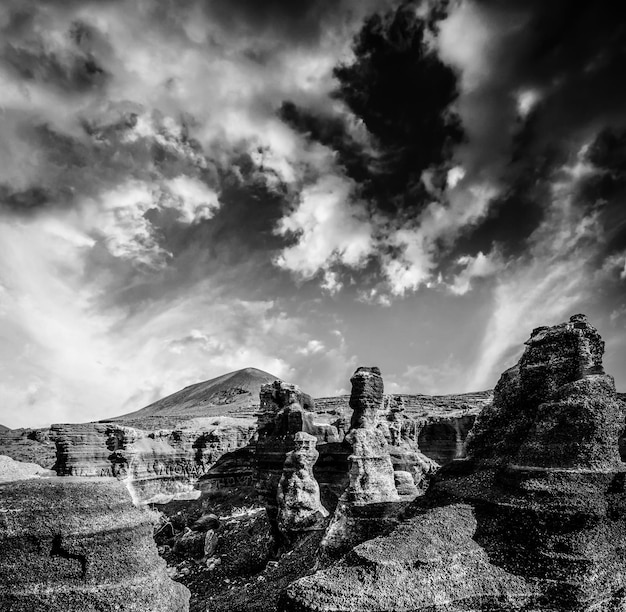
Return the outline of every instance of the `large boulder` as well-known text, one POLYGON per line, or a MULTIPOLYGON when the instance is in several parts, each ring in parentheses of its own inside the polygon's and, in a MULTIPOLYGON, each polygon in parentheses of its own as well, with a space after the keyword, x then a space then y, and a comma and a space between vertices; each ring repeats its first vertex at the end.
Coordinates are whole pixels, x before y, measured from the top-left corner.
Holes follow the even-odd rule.
POLYGON ((0 609, 15 612, 80 612, 102 610, 116 610, 122 612, 141 612, 152 611, 187 612, 190 593, 185 587, 169 579, 164 561, 159 557, 152 535, 154 513, 134 507, 124 483, 112 478, 97 479, 69 477, 20 480, 0 484, 0 609))

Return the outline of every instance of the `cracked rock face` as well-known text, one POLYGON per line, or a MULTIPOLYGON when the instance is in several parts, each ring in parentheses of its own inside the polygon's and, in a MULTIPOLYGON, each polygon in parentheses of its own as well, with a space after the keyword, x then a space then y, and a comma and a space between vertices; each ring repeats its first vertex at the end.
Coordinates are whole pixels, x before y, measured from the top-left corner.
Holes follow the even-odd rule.
POLYGON ((93 610, 117 610, 121 612, 141 612, 152 611, 187 612, 190 593, 184 586, 171 580, 166 573, 165 561, 159 557, 152 535, 153 515, 134 506, 125 485, 113 478, 101 479, 69 477, 23 480, 0 485, 0 609, 16 612, 82 612, 93 610))
POLYGON ((576 315, 564 324, 534 329, 519 364, 502 375, 495 392, 493 405, 482 412, 468 440, 466 459, 458 459, 442 469, 424 496, 416 498, 404 521, 390 533, 357 545, 337 564, 291 584, 284 598, 282 611, 388 612, 623 612, 626 608, 626 467, 619 459, 618 442, 624 426, 624 406, 618 401, 612 377, 604 374, 601 361, 604 345, 596 329, 581 315, 576 315))
POLYGON ((301 532, 319 530, 325 528, 325 520, 328 516, 328 512, 321 503, 319 486, 313 475, 313 467, 319 456, 316 447, 316 437, 304 432, 299 432, 294 435, 295 449, 287 454, 281 479, 278 488, 277 498, 278 506, 278 526, 282 533, 289 539, 301 532))

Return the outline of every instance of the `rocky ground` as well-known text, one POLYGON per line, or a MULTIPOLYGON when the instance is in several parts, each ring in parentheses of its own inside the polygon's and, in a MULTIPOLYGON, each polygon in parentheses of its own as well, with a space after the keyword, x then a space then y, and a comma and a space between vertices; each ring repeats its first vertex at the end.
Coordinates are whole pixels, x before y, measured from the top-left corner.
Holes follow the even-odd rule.
POLYGON ((293 581, 314 571, 316 560, 315 555, 322 535, 318 532, 302 540, 287 552, 279 550, 273 537, 265 508, 259 506, 254 488, 243 488, 235 493, 213 493, 209 499, 205 498, 192 502, 172 502, 164 506, 152 506, 161 513, 161 521, 155 530, 159 553, 167 562, 169 575, 189 588, 191 592, 190 612, 235 612, 239 611, 262 612, 273 612, 277 610, 279 596, 293 581))

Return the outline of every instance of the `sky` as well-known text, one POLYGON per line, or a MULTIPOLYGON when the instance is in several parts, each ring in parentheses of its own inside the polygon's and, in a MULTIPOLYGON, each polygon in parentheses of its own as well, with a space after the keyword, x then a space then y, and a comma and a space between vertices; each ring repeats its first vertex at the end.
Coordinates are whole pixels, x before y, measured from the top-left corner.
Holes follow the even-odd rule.
POLYGON ((358 365, 379 365, 387 392, 445 394, 493 388, 501 372, 516 362, 533 327, 559 323, 575 313, 585 312, 606 341, 605 368, 626 392, 626 82, 626 20, 619 2, 567 0, 481 0, 401 2, 389 0, 3 0, 0 11, 0 423, 16 428, 99 419, 135 410, 185 386, 245 367, 257 367, 298 385, 315 397, 347 393, 350 375, 358 365))

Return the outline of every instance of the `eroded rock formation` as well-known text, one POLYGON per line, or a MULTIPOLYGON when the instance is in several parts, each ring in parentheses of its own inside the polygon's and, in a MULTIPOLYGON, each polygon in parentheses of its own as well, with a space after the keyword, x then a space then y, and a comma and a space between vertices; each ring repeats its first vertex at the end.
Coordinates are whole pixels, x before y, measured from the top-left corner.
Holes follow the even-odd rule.
POLYGON ((389 522, 395 520, 400 498, 395 486, 394 470, 385 436, 377 424, 378 411, 382 407, 383 393, 383 380, 378 368, 359 367, 351 379, 352 391, 349 404, 354 410, 346 440, 352 450, 349 460, 349 483, 337 506, 322 542, 322 549, 326 555, 338 555, 357 543, 389 527, 389 522))
POLYGON ((115 479, 71 478, 41 478, 0 484, 0 609, 15 612, 80 612, 102 610, 117 610, 121 612, 140 612, 153 611, 184 612, 188 610, 189 592, 184 586, 170 580, 166 572, 165 563, 158 555, 152 535, 152 513, 134 506, 124 484, 115 479))
POLYGON ((207 424, 199 429, 161 430, 150 432, 113 423, 97 423, 52 425, 50 437, 56 442, 57 458, 54 468, 60 476, 77 476, 116 477, 130 480, 134 493, 140 501, 164 501, 189 494, 200 476, 204 475, 223 454, 245 446, 255 433, 254 424, 248 420, 227 418, 212 419, 213 425, 207 424))
POLYGON ((258 431, 255 447, 255 483, 261 499, 267 510, 271 521, 276 524, 278 508, 277 501, 278 486, 282 476, 284 463, 288 453, 295 449, 295 437, 298 432, 304 432, 327 444, 341 444, 341 437, 336 427, 322 423, 318 423, 311 398, 305 394, 297 386, 278 381, 262 386, 260 396, 261 405, 258 420, 258 431))
POLYGON ((295 449, 287 454, 284 465, 283 474, 279 483, 277 495, 278 509, 278 527, 285 537, 290 540, 304 532, 324 529, 328 512, 321 503, 319 486, 313 475, 313 467, 319 456, 316 447, 316 437, 304 432, 299 432, 294 435, 295 449))
POLYGON ((302 612, 306 610, 451 612, 474 611, 620 612, 626 608, 626 576, 623 572, 626 546, 626 472, 617 449, 624 422, 623 405, 617 400, 613 379, 602 372, 603 341, 584 316, 576 315, 564 324, 534 330, 517 367, 504 373, 497 387, 493 405, 480 416, 467 444, 467 456, 442 469, 424 497, 417 497, 409 514, 413 515, 387 536, 375 538, 354 548, 339 564, 293 583, 285 597, 282 610, 302 612))

